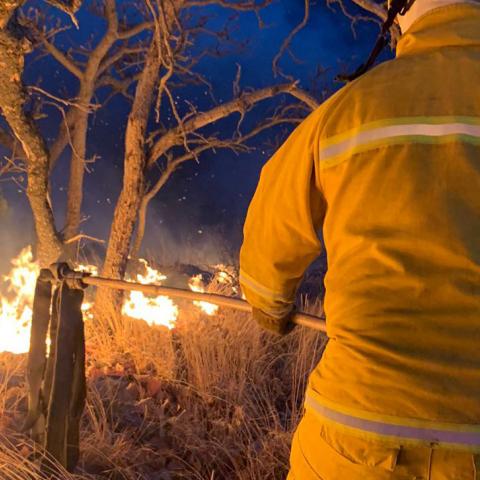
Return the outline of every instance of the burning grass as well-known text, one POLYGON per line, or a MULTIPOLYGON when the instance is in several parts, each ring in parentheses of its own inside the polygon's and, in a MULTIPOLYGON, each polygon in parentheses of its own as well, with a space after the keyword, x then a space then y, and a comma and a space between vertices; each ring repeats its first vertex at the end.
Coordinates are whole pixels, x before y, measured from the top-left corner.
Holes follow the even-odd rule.
MULTIPOLYGON (((246 314, 220 308, 211 315, 188 302, 178 303, 178 314, 172 328, 125 316, 121 327, 114 336, 86 321, 87 344, 88 401, 82 423, 81 460, 75 476, 58 471, 55 478, 152 480, 187 479, 233 479, 246 480, 283 479, 287 469, 291 434, 299 418, 307 374, 318 360, 322 346, 322 336, 299 328, 286 338, 277 338, 261 331, 246 314)), ((0 479, 42 479, 31 460, 36 450, 20 430, 26 406, 24 378, 25 356, 3 353, 0 360, 0 479)), ((230 287, 214 276, 211 285, 198 287, 224 292, 230 287)))

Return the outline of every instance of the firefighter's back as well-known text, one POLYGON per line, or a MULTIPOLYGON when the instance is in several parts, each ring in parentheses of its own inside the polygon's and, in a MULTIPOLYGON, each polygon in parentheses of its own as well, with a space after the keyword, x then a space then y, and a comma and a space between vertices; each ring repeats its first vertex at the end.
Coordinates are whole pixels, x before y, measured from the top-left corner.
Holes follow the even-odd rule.
MULTIPOLYGON (((480 423, 480 100, 478 80, 480 76, 480 11, 478 6, 454 5, 433 12, 418 21, 400 41, 397 58, 378 67, 336 95, 321 114, 319 140, 320 148, 317 172, 328 206, 324 224, 324 235, 328 256, 325 305, 330 339, 321 363, 312 375, 306 404, 325 417, 343 415, 341 423, 365 422, 366 428, 380 431, 393 424, 416 427, 430 430, 437 428, 459 431, 480 423), (387 427, 373 427, 367 422, 377 422, 387 427)), ((440 435, 438 444, 449 442, 440 435)))

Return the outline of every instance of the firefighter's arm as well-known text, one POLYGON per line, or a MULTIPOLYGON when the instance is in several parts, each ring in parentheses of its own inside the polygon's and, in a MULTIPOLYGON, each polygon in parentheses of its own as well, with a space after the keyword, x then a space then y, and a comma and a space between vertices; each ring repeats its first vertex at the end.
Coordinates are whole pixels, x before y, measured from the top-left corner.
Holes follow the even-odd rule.
POLYGON ((244 295, 253 308, 254 316, 263 327, 278 333, 287 333, 291 328, 290 320, 293 312, 296 291, 309 264, 320 254, 321 248, 318 232, 321 227, 325 211, 325 201, 321 192, 318 172, 316 167, 318 158, 318 122, 313 114, 294 131, 286 142, 267 163, 262 170, 258 186, 249 208, 244 228, 244 239, 240 254, 240 281, 244 295))

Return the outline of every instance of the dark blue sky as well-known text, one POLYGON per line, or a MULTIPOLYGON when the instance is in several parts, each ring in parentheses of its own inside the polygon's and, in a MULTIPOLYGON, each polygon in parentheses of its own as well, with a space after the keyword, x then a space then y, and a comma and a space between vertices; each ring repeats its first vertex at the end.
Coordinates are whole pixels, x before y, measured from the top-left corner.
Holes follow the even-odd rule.
MULTIPOLYGON (((210 262, 224 259, 222 250, 235 251, 241 237, 241 228, 248 203, 253 193, 260 169, 286 131, 282 129, 266 133, 253 142, 254 152, 238 156, 227 150, 205 153, 198 164, 193 162, 177 171, 152 204, 145 245, 147 253, 163 261, 210 262)), ((272 76, 272 60, 285 37, 303 18, 304 0, 280 0, 261 12, 266 27, 260 30, 254 14, 243 14, 232 21, 232 11, 220 8, 198 9, 196 14, 208 14, 210 27, 221 27, 230 21, 234 39, 247 43, 241 51, 235 51, 220 58, 207 58, 196 68, 212 82, 217 100, 221 102, 231 98, 237 63, 242 66, 242 87, 260 88, 282 80, 272 76)), ((293 39, 292 50, 300 63, 285 56, 280 64, 285 72, 299 79, 302 87, 319 97, 338 88, 332 78, 341 71, 354 69, 367 55, 378 31, 378 26, 370 21, 356 24, 356 39, 352 33, 350 22, 334 4, 330 9, 321 0, 312 6, 309 24, 293 39), (318 71, 324 69, 326 73, 318 77, 318 71)), ((107 239, 115 201, 121 188, 123 135, 128 103, 119 96, 92 117, 88 141, 88 155, 98 157, 91 174, 87 174, 84 211, 88 218, 82 225, 83 232, 107 239)), ((35 59, 33 54, 28 60, 25 78, 26 83, 40 83, 43 88, 55 94, 73 96, 76 88, 75 79, 51 58, 35 59)), ((1 221, 12 226, 0 235, 0 242, 10 248, 18 248, 18 238, 24 237, 27 243, 32 230, 25 196, 13 185, 2 181, 0 188, 11 205, 9 219, 1 221), (12 234, 20 224, 20 232, 14 232, 16 242, 12 241, 12 234)), ((58 38, 58 45, 63 47, 95 37, 103 27, 103 22, 94 18, 84 7, 79 15, 80 31, 72 29, 58 38)), ((60 229, 63 221, 63 207, 68 174, 68 155, 65 155, 55 173, 53 187, 56 216, 60 229)), ((201 109, 212 106, 203 87, 190 87, 179 92, 179 104, 189 99, 201 109)), ((53 110, 48 110, 49 116, 41 125, 47 138, 54 138, 60 116, 53 110)), ((276 105, 272 102, 266 102, 250 113, 247 126, 261 121, 276 105)), ((217 132, 226 133, 233 128, 235 117, 212 127, 217 132)), ((193 47, 198 51, 206 47, 212 40, 203 40, 193 47)), ((346 4, 352 13, 356 11, 353 5, 346 4)), ((26 5, 39 4, 32 1, 26 5)))

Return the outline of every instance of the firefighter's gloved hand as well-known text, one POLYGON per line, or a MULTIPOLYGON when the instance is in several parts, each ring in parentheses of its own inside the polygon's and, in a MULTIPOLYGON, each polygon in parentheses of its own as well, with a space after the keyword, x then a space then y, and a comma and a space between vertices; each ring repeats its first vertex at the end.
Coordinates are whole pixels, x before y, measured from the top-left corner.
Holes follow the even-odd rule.
POLYGON ((292 321, 296 311, 294 307, 288 314, 283 317, 278 318, 270 315, 257 308, 252 308, 252 313, 253 317, 261 327, 271 332, 281 335, 285 335, 291 332, 296 325, 292 321))

